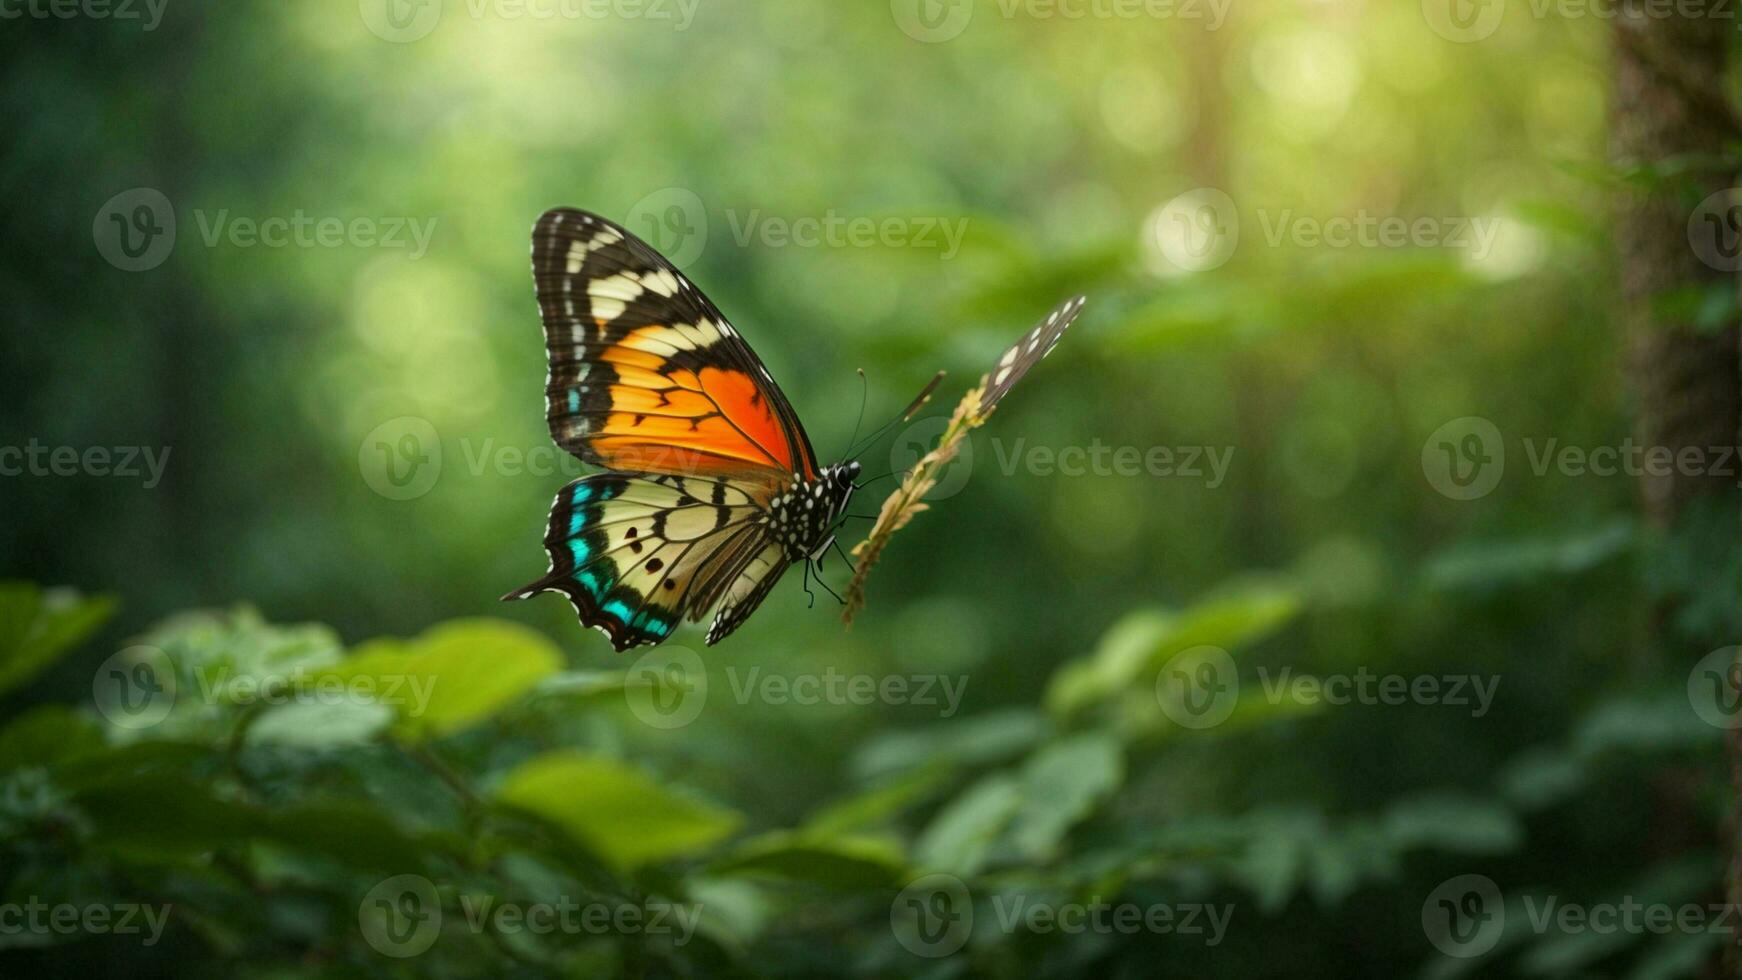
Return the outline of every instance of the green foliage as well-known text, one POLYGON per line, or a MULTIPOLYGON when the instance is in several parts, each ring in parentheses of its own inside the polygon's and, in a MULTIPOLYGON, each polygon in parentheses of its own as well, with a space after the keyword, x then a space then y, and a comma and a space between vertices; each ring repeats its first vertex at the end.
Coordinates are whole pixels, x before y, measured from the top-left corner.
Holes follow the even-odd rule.
POLYGON ((677 795, 622 763, 571 751, 538 756, 504 774, 493 795, 498 801, 540 815, 615 866, 628 870, 650 863, 696 854, 730 834, 739 825, 740 817, 731 811, 677 795))
POLYGON ((0 581, 0 693, 4 693, 28 681, 101 627, 115 613, 116 601, 106 597, 82 597, 68 590, 44 590, 29 582, 0 581))
POLYGON ((499 621, 474 620, 443 624, 408 642, 381 640, 359 647, 350 658, 317 676, 314 686, 329 678, 342 684, 364 682, 371 689, 400 691, 423 702, 402 705, 395 730, 402 738, 417 741, 448 735, 489 718, 507 704, 528 694, 544 679, 560 671, 561 657, 549 640, 527 628, 499 621))
MULTIPOLYGON (((161 485, 97 474, 0 476, 5 572, 121 596, 0 583, 0 903, 167 904, 163 941, 0 928, 0 974, 227 977, 1238 976, 1705 976, 1721 935, 1536 929, 1526 899, 1718 901, 1729 797, 1720 729, 1690 710, 1689 670, 1742 635, 1742 556, 1730 494, 1662 533, 1639 524, 1635 479, 1536 470, 1526 442, 1615 447, 1633 431, 1627 386, 1612 218, 1653 193, 1672 203, 1677 261, 1690 209, 1739 170, 1737 148, 1654 161, 1608 161, 1610 20, 1508 15, 1482 43, 1454 44, 1434 29, 1445 4, 1234 4, 1213 31, 1185 16, 1078 17, 1051 3, 701 4, 683 30, 650 16, 539 17, 517 2, 222 4, 189 0, 147 33, 117 19, 15 18, 0 29, 9 258, 0 272, 10 314, 0 464, 20 445, 174 449, 161 485), (984 372, 1014 335, 1067 295, 1090 295, 1083 320, 974 438, 958 484, 879 566, 870 610, 847 634, 788 577, 745 628, 714 650, 686 623, 671 642, 701 655, 706 685, 611 652, 554 597, 500 606, 495 598, 545 567, 538 540, 553 493, 584 469, 553 449, 540 410, 546 353, 526 268, 526 228, 558 203, 590 208, 655 234, 768 362, 825 458, 850 442, 865 368, 869 427, 942 367, 957 385, 984 372), (1232 907, 1227 936, 1048 930, 1000 921, 1013 902, 1232 907), (361 244, 244 248, 204 230, 223 220, 404 218, 435 226, 426 255, 361 244), (1492 248, 1308 246, 1271 230, 1285 216, 1316 224, 1362 216, 1493 223, 1492 248), (94 249, 92 220, 117 191, 160 189, 179 219, 175 250, 157 269, 122 272, 94 249), (1436 428, 1467 415, 1491 420, 1506 445, 1505 477, 1486 497, 1453 500, 1425 480, 1420 453, 1436 428), (740 686, 750 668, 767 677, 947 678, 963 685, 959 712, 911 701, 776 703, 740 686), (1441 882, 1471 873, 1502 890, 1504 936, 1482 956, 1446 956, 1423 931, 1423 904, 1441 882), (904 889, 933 872, 954 876, 971 897, 973 931, 950 956, 915 955, 891 925, 904 889), (1166 255, 1167 202, 1202 184, 1230 195, 1240 239, 1224 263, 1192 273, 1166 255), (965 222, 958 250, 770 242, 767 227, 832 217, 965 222), (1030 468, 1026 449, 1209 449, 1232 454, 1222 477, 1030 468), (1357 674, 1497 681, 1491 711, 1443 703, 1330 703, 1314 692, 1357 674), (613 913, 699 908, 695 931, 529 929, 511 913, 563 900, 613 913), (434 429, 432 485, 410 500, 382 489, 380 426, 409 416, 434 429), (1239 686, 1225 719, 1193 728, 1158 681, 1210 672, 1239 686), (137 676, 162 682, 162 716, 107 714, 102 694, 137 676), (912 9, 974 12, 960 36, 925 44, 899 25, 912 9), (381 9, 441 19, 415 42, 385 41, 368 21, 381 9), (704 710, 682 728, 646 725, 637 709, 706 691, 704 710), (410 875, 430 886, 415 909, 388 883, 410 875), (381 941, 403 931, 432 942, 418 954, 381 941), (694 194, 700 212, 673 214, 671 188, 694 194)), ((1735 328, 1737 293, 1717 271, 1655 298, 1656 311, 1712 332, 1735 328)), ((904 467, 933 419, 921 418, 863 452, 867 476, 904 467)))

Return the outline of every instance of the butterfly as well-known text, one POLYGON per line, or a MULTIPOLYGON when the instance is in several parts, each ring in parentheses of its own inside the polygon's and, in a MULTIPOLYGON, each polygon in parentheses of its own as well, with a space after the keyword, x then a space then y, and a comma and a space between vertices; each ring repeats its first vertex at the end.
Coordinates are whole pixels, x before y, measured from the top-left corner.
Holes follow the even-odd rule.
MULTIPOLYGON (((711 646, 741 627, 792 564, 815 566, 834 541, 862 468, 855 459, 822 466, 796 413, 761 361, 722 313, 681 271, 628 229, 590 212, 559 207, 542 214, 532 232, 532 268, 549 358, 545 414, 553 441, 581 460, 607 470, 571 482, 555 496, 544 541, 550 565, 545 576, 502 597, 505 601, 553 591, 567 596, 582 624, 603 632, 617 651, 661 643, 685 620, 694 622, 716 609, 704 641, 711 646)), ((1053 346, 1082 304, 1073 300, 1017 343, 999 363, 999 395, 1053 346)))

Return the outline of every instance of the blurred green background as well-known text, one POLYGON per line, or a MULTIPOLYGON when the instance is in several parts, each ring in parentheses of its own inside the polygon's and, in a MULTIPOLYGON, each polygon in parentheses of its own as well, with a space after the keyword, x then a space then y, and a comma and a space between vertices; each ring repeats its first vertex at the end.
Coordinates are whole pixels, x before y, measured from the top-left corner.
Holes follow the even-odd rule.
MULTIPOLYGON (((132 475, 42 464, 0 477, 0 649, 0 825, 6 906, 168 907, 162 936, 0 925, 7 974, 239 976, 1374 975, 1692 976, 1713 962, 1722 930, 1602 931, 1534 920, 1542 904, 1721 902, 1722 728, 1701 718, 1688 669, 1738 636, 1733 498, 1661 530, 1639 520, 1634 480, 1531 465, 1544 446, 1621 446, 1631 431, 1610 213, 1627 182, 1608 162, 1609 24, 1514 6, 1480 38, 1433 4, 1267 0, 1229 4, 538 2, 169 3, 126 16, 24 16, 0 22, 7 325, 0 445, 146 450, 132 475), (648 658, 614 653, 554 596, 504 607, 496 596, 538 575, 548 502, 582 468, 553 451, 542 420, 543 344, 526 261, 531 222, 556 204, 594 209, 646 236, 713 297, 770 366, 830 462, 848 441, 868 373, 868 422, 888 418, 940 367, 951 375, 925 414, 866 453, 868 475, 911 464, 1001 348, 1073 292, 1091 299, 1077 326, 980 431, 929 510, 894 539, 851 631, 789 577, 745 628, 715 649, 691 626, 648 658), (696 930, 476 927, 467 916, 480 902, 701 910, 696 930), (1493 426, 1504 474, 1473 500, 1431 464, 1474 416, 1493 426), (1065 930, 1005 913, 1095 905, 1170 910, 1172 928, 1065 930), (1291 685, 1372 675, 1433 680, 1441 694, 1335 705, 1291 685), (1201 453, 1198 474, 1111 466, 1119 448, 1201 453), (309 693, 358 680, 430 690, 426 703, 309 693), (1028 455, 1098 447, 1107 466, 1073 475, 1028 455), (247 224, 303 219, 308 237, 275 246, 252 239, 247 224), (825 693, 831 675, 907 685, 866 699, 825 693), (1337 219, 1426 229, 1346 243, 1337 219), (1223 934, 1184 928, 1188 910, 1229 912, 1223 934), (1471 918, 1434 933, 1445 897, 1471 918)), ((1712 330, 1733 329, 1733 288, 1702 308, 1712 330)))

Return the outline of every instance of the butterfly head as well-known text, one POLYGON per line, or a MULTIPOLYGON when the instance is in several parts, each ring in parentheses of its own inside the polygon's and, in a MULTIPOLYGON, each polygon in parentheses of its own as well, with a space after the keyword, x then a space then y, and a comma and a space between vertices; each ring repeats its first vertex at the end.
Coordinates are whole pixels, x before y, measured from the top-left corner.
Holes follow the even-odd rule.
POLYGON ((834 526, 844 512, 856 487, 855 480, 861 471, 861 464, 855 460, 822 468, 814 480, 799 480, 773 499, 768 506, 768 518, 791 560, 815 559, 821 555, 834 541, 834 526))

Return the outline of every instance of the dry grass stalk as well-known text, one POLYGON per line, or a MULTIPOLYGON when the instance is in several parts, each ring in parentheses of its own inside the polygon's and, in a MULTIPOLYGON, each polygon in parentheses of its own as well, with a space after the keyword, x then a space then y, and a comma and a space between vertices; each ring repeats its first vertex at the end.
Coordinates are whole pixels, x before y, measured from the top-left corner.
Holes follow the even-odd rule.
POLYGON ((962 442, 971 430, 984 422, 991 412, 991 407, 982 409, 981 402, 987 379, 982 377, 980 385, 966 393, 952 415, 937 445, 906 473, 897 489, 884 501, 877 519, 866 539, 852 549, 852 554, 860 560, 844 594, 843 622, 849 624, 865 604, 865 584, 871 570, 894 533, 907 525, 915 515, 929 507, 922 499, 936 484, 943 469, 956 456, 962 442))

